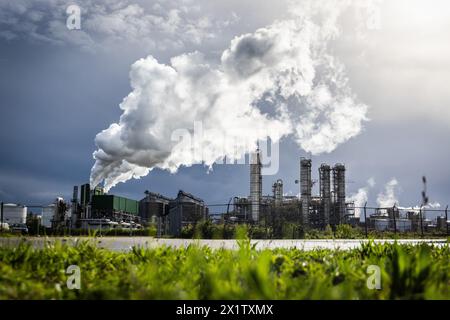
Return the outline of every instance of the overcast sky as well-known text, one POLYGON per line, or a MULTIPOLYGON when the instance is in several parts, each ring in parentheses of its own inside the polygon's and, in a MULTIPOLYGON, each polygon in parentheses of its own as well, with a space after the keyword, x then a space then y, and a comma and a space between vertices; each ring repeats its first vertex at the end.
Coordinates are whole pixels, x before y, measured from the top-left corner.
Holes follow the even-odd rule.
MULTIPOLYGON (((119 106, 129 94, 147 90, 148 81, 155 83, 155 68, 166 65, 178 70, 176 81, 184 81, 180 69, 171 59, 195 51, 203 54, 196 66, 209 65, 208 77, 223 72, 219 79, 241 71, 238 41, 260 39, 259 28, 266 28, 276 40, 282 35, 283 22, 292 19, 292 5, 287 1, 175 1, 84 1, 70 2, 59 0, 17 1, 0 1, 0 155, 0 199, 7 202, 48 204, 57 196, 70 197, 72 186, 89 182, 95 150, 105 150, 118 142, 109 135, 101 146, 95 135, 120 121, 129 121, 119 106), (66 8, 75 2, 81 9, 81 30, 68 30, 66 8), (156 60, 145 60, 137 67, 133 88, 130 82, 130 68, 137 60, 150 56, 156 60), (227 60, 222 56, 227 49, 229 54, 227 60)), ((339 74, 345 74, 345 93, 353 98, 347 118, 360 111, 356 106, 367 106, 367 111, 346 126, 341 140, 327 134, 330 150, 321 150, 315 145, 306 153, 310 142, 299 139, 295 126, 304 126, 293 120, 286 122, 267 121, 267 125, 280 134, 280 169, 276 174, 262 177, 264 194, 270 193, 272 183, 279 178, 283 179, 285 194, 298 195, 299 157, 308 155, 312 157, 314 179, 320 163, 344 163, 347 168, 347 194, 352 195, 364 187, 370 204, 376 205, 380 194, 390 197, 386 184, 395 180, 393 198, 402 206, 414 206, 420 202, 421 176, 427 175, 429 199, 444 206, 450 201, 450 5, 448 1, 402 0, 377 1, 345 5, 323 0, 325 19, 316 22, 327 38, 317 38, 321 48, 338 63, 339 74), (320 25, 334 12, 338 13, 332 27, 320 25), (285 134, 279 123, 293 127, 285 134)), ((176 158, 176 150, 161 146, 164 158, 153 161, 154 145, 144 154, 153 170, 139 179, 130 179, 111 188, 110 193, 141 199, 146 189, 174 197, 180 188, 213 203, 226 203, 230 197, 249 194, 249 171, 246 165, 214 165, 211 171, 203 165, 184 167, 182 162, 176 174, 161 169, 168 160, 176 158)), ((139 108, 149 111, 163 124, 172 123, 172 113, 139 103, 134 118, 146 118, 139 108)), ((211 118, 201 118, 206 122, 217 121, 213 127, 225 126, 213 109, 202 110, 211 118)), ((143 162, 132 154, 118 156, 142 168, 143 162)), ((211 101, 204 87, 194 87, 201 99, 193 101, 211 101)), ((266 69, 279 75, 275 60, 264 60, 266 69)), ((144 150, 132 140, 120 140, 130 150, 144 150)), ((302 51, 302 36, 292 45, 297 53, 302 51)), ((295 25, 293 36, 304 34, 301 25, 295 25)), ((250 133, 238 130, 241 123, 232 122, 238 135, 250 133)), ((327 76, 316 70, 314 82, 327 76)), ((153 128, 142 120, 145 131, 153 128)), ((129 100, 122 107, 133 109, 129 100)), ((294 8, 303 12, 302 2, 294 8)), ((193 57, 183 63, 194 64, 193 57)), ((261 92, 271 90, 270 83, 261 92)), ((143 92, 151 97, 154 92, 143 92)))

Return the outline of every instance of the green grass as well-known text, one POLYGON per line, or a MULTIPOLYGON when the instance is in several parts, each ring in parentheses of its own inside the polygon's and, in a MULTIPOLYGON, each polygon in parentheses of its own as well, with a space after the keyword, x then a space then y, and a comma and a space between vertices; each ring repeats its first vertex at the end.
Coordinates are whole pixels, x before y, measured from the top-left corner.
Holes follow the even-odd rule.
POLYGON ((72 247, 57 243, 41 249, 34 249, 25 243, 13 248, 0 247, 0 299, 450 299, 450 250, 448 245, 440 248, 427 245, 414 246, 393 244, 368 244, 351 251, 318 250, 308 252, 296 249, 255 250, 248 240, 239 240, 240 250, 214 250, 204 247, 193 246, 183 249, 163 247, 155 249, 134 248, 126 253, 114 252, 98 248, 87 242, 81 242, 72 247), (81 270, 81 290, 70 290, 66 288, 67 275, 65 271, 69 265, 78 265, 81 270), (368 275, 366 271, 369 265, 378 265, 381 269, 381 290, 369 290, 366 285, 368 275))

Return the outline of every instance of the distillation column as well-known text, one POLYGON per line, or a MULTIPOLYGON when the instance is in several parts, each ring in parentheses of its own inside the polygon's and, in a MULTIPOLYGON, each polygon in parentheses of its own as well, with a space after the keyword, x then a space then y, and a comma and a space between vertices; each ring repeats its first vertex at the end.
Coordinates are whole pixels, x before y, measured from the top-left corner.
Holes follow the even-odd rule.
POLYGON ((338 223, 343 223, 345 218, 346 213, 345 196, 345 166, 339 163, 334 166, 333 171, 333 187, 335 202, 336 214, 336 218, 338 221, 338 223))
POLYGON ((324 228, 330 223, 331 201, 331 167, 326 164, 322 164, 319 169, 319 175, 320 195, 322 202, 323 210, 324 228))
POLYGON ((79 214, 78 209, 78 186, 74 186, 73 191, 72 203, 71 208, 71 226, 74 227, 76 226, 77 222, 80 217, 77 215, 79 214))
POLYGON ((259 149, 257 149, 256 152, 251 154, 250 161, 250 190, 251 212, 251 217, 254 222, 258 222, 260 215, 260 207, 262 195, 262 183, 261 166, 261 162, 259 149))
POLYGON ((283 181, 280 179, 279 179, 273 184, 272 189, 275 202, 275 206, 279 206, 282 204, 283 198, 283 181))
POLYGON ((309 216, 311 197, 312 182, 311 177, 311 168, 312 164, 310 159, 301 158, 300 163, 300 189, 302 209, 302 216, 304 228, 309 226, 309 216))

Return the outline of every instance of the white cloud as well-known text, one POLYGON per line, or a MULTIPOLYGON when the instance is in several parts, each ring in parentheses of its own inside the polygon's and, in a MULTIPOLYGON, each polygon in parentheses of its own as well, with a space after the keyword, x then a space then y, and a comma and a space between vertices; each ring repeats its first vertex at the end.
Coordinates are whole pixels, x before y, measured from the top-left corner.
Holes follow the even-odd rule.
POLYGON ((157 0, 152 3, 133 4, 130 0, 116 1, 104 1, 82 0, 75 2, 81 9, 81 30, 67 30, 66 25, 66 8, 70 4, 63 0, 40 0, 34 1, 18 0, 10 1, 0 1, 0 25, 3 29, 0 36, 6 39, 25 38, 33 41, 44 42, 60 45, 72 45, 90 51, 109 50, 113 47, 128 45, 138 45, 147 50, 155 50, 162 51, 175 48, 181 48, 187 44, 199 44, 206 39, 213 38, 220 34, 221 29, 237 21, 235 15, 213 16, 209 17, 207 13, 202 11, 188 1, 180 0, 157 0))
POLYGON ((431 3, 425 0, 390 0, 381 2, 378 9, 379 28, 366 33, 364 38, 356 39, 352 31, 356 25, 355 21, 348 19, 343 39, 336 44, 336 53, 345 63, 352 80, 352 86, 365 101, 371 101, 371 109, 370 116, 373 121, 381 121, 385 124, 391 122, 397 123, 401 120, 431 122, 449 127, 450 121, 450 92, 447 85, 450 74, 450 44, 448 40, 450 27, 450 5, 448 0, 436 0, 431 3))
POLYGON ((210 167, 220 157, 234 158, 236 154, 252 151, 258 140, 269 136, 275 142, 285 135, 293 135, 301 148, 314 154, 333 151, 336 147, 359 133, 366 118, 367 106, 358 102, 349 88, 343 65, 327 52, 327 43, 340 35, 335 21, 342 7, 336 2, 326 6, 318 6, 315 1, 306 1, 301 11, 288 20, 277 21, 252 33, 241 35, 232 40, 229 48, 224 51, 219 64, 210 63, 200 52, 179 55, 172 58, 169 65, 161 64, 152 55, 133 63, 130 74, 132 91, 120 105, 123 113, 119 121, 97 135, 96 142, 98 149, 93 155, 96 161, 91 173, 91 182, 94 186, 103 181, 107 190, 119 182, 144 176, 156 167, 174 172, 182 165, 188 166, 202 162, 210 167), (204 154, 192 153, 191 146, 172 140, 173 134, 180 129, 193 130, 196 120, 202 123, 203 138, 195 142, 202 147, 204 154), (260 109, 261 104, 270 105, 270 110, 266 113, 260 109), (230 139, 225 144, 222 137, 230 139))

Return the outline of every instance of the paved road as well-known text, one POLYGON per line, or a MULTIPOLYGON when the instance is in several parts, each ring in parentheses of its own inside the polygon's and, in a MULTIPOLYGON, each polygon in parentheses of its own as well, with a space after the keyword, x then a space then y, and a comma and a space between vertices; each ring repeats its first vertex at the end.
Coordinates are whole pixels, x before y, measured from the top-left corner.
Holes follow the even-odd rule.
MULTIPOLYGON (((75 237, 56 238, 56 237, 47 238, 41 237, 27 237, 25 241, 32 243, 34 247, 41 248, 47 243, 51 243, 58 240, 73 245, 80 240, 86 240, 91 241, 100 247, 116 251, 128 251, 134 246, 139 246, 149 248, 153 248, 165 245, 175 247, 185 247, 194 244, 198 244, 201 246, 207 246, 213 249, 218 249, 222 248, 231 249, 237 249, 239 244, 234 240, 201 240, 179 239, 157 239, 149 237, 103 237, 99 238, 75 237)), ((368 240, 358 239, 359 240, 345 239, 333 240, 251 240, 252 244, 256 244, 256 249, 295 248, 306 250, 323 249, 337 249, 346 250, 353 249, 358 247, 368 240)), ((422 243, 435 244, 433 245, 442 246, 446 244, 446 239, 406 239, 402 240, 396 240, 400 243, 416 245, 422 243)), ((0 238, 0 246, 17 246, 24 239, 19 237, 14 238, 0 238)), ((386 240, 374 240, 378 243, 393 243, 395 240, 386 240)))

